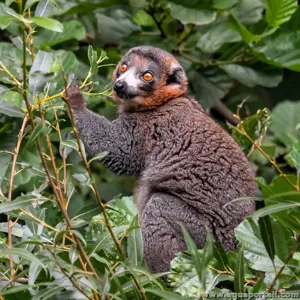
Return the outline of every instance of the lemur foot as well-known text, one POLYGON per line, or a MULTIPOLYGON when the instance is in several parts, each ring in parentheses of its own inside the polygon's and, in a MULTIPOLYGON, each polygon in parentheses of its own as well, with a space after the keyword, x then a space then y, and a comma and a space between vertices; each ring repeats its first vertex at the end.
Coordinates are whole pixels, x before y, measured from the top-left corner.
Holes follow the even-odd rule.
POLYGON ((78 110, 83 109, 86 107, 86 103, 82 95, 79 87, 77 86, 70 86, 67 90, 66 97, 67 95, 67 101, 69 101, 70 105, 73 110, 78 110))

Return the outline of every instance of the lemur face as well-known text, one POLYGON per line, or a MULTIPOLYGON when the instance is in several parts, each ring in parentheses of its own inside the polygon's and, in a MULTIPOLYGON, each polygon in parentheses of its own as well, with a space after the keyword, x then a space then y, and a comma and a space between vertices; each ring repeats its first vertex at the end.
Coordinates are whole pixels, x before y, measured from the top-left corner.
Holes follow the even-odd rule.
POLYGON ((171 99, 179 96, 186 92, 187 84, 187 79, 183 69, 175 58, 167 52, 161 49, 148 46, 135 47, 128 51, 117 66, 113 76, 114 83, 113 96, 121 109, 126 111, 131 110, 144 110, 158 106, 171 99))

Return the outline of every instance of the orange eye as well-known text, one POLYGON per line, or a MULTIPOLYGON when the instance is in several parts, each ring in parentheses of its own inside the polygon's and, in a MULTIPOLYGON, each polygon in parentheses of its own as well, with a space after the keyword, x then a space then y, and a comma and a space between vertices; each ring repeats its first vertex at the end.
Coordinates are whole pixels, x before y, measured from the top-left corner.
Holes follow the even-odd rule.
POLYGON ((153 79, 153 75, 151 73, 147 72, 143 74, 143 79, 146 81, 151 81, 153 79))
POLYGON ((126 64, 121 64, 120 68, 120 72, 122 72, 122 73, 126 71, 128 67, 127 66, 126 64))

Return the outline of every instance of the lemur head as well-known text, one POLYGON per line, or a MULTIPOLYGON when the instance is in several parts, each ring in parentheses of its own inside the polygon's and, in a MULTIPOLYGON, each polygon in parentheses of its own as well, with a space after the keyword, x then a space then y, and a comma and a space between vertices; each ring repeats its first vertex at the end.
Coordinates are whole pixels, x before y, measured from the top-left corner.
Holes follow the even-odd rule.
POLYGON ((114 86, 112 92, 114 99, 118 104, 121 111, 140 110, 147 110, 161 105, 170 99, 178 97, 186 92, 187 88, 187 78, 183 69, 173 55, 161 49, 148 46, 141 46, 133 48, 127 52, 118 64, 113 75, 114 86))

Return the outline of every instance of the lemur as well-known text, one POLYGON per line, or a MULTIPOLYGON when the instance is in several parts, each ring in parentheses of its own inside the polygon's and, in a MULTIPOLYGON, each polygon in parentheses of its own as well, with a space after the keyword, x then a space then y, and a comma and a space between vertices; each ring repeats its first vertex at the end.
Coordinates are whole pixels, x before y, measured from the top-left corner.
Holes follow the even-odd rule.
POLYGON ((137 181, 134 195, 137 203, 143 239, 143 247, 145 262, 150 272, 163 272, 169 269, 171 261, 178 252, 187 250, 180 223, 184 225, 198 247, 202 248, 205 244, 207 230, 211 231, 215 240, 222 243, 226 251, 237 249, 237 244, 234 234, 234 228, 255 209, 251 200, 230 202, 234 199, 243 196, 255 196, 256 186, 253 179, 254 175, 243 152, 230 135, 206 114, 198 102, 187 95, 187 78, 183 69, 173 55, 161 49, 148 46, 141 46, 130 49, 117 65, 113 75, 114 84, 112 94, 118 108, 117 118, 112 121, 87 109, 85 100, 76 86, 69 87, 67 93, 70 105, 74 114, 75 123, 81 139, 90 154, 95 155, 104 151, 109 152, 103 162, 110 169, 120 174, 137 176, 137 181))

